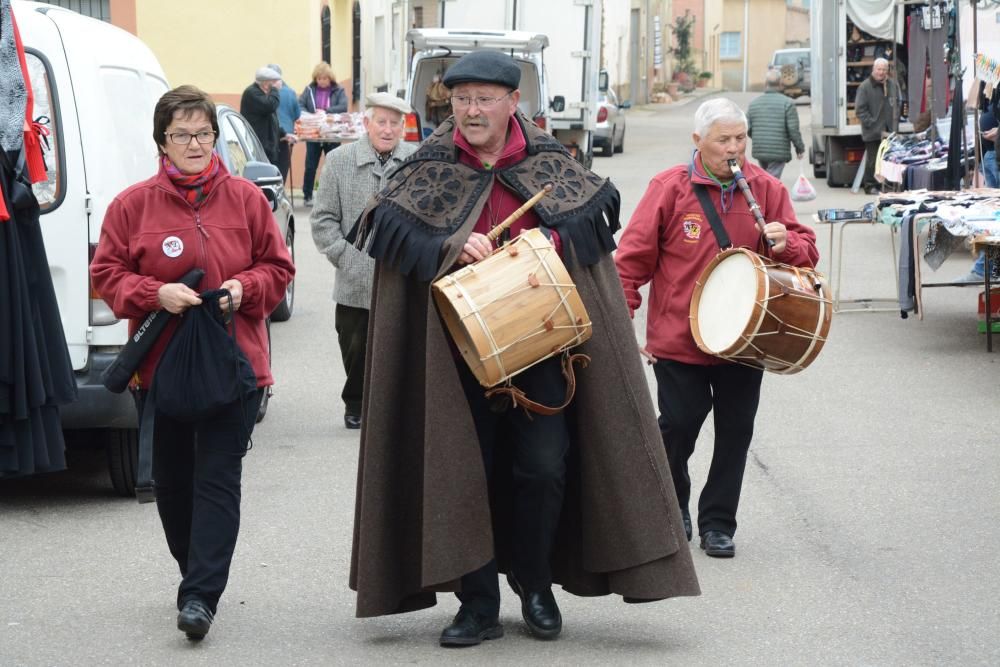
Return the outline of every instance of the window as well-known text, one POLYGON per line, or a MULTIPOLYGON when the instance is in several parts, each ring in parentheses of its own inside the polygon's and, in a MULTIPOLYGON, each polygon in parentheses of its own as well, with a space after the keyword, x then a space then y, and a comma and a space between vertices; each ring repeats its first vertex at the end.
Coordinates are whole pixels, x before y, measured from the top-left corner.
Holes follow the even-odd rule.
MULTIPOLYGON (((253 131, 242 117, 230 115, 229 120, 236 132, 245 150, 245 160, 270 163, 264 151, 262 146, 253 131)), ((242 175, 244 163, 238 170, 240 175, 242 175)))
POLYGON ((83 15, 109 22, 111 21, 110 0, 39 0, 42 2, 75 11, 83 15))
POLYGON ((228 118, 228 113, 225 117, 220 119, 220 136, 216 144, 216 151, 222 155, 223 151, 225 152, 224 159, 227 163, 228 168, 233 175, 241 175, 248 160, 246 153, 241 144, 234 128, 225 118, 228 118))
POLYGON ((741 32, 722 32, 720 42, 720 59, 738 59, 742 57, 741 48, 741 32))
POLYGON ((55 209, 62 197, 64 187, 62 170, 64 166, 60 128, 58 120, 59 111, 56 96, 51 88, 49 72, 41 57, 26 49, 26 62, 34 96, 33 120, 49 129, 49 136, 42 139, 42 151, 48 180, 33 184, 32 188, 37 199, 42 213, 55 209))
POLYGON ((331 14, 329 6, 324 6, 321 13, 321 61, 331 64, 331 14))

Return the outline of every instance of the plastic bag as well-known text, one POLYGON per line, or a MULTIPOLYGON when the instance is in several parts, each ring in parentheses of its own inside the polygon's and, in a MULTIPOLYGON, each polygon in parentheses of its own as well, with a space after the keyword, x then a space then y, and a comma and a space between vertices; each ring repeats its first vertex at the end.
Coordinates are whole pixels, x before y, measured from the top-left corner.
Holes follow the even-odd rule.
POLYGON ((800 160, 800 174, 791 192, 791 199, 794 201, 808 201, 816 198, 817 195, 815 189, 805 175, 803 163, 800 160))

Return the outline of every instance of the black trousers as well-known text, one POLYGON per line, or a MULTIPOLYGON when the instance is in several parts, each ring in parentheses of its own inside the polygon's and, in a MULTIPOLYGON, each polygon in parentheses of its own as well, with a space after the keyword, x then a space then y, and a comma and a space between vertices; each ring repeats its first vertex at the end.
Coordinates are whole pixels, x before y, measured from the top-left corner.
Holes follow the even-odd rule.
MULTIPOLYGON (((251 432, 264 390, 259 390, 241 406, 237 401, 210 419, 192 423, 177 421, 160 412, 156 413, 154 432, 153 473, 157 508, 170 552, 178 564, 182 578, 176 602, 179 610, 188 599, 199 598, 214 612, 226 585, 239 529, 242 461, 247 445, 243 423, 251 432)), ((144 396, 139 396, 140 421, 144 396)))
MULTIPOLYGON (((509 447, 512 464, 511 552, 510 557, 511 569, 525 590, 533 592, 543 590, 552 584, 550 559, 563 502, 566 476, 566 460, 570 443, 565 414, 549 416, 532 414, 530 418, 519 408, 498 413, 493 411, 483 389, 462 361, 456 361, 460 366, 460 372, 481 447, 487 479, 492 479, 496 449, 509 447)), ((457 594, 464 608, 488 616, 499 614, 500 598, 497 562, 495 558, 484 566, 462 577, 462 591, 457 594)), ((535 401, 557 406, 564 400, 566 385, 559 358, 555 357, 533 367, 514 378, 514 383, 535 401)))
POLYGON ((290 167, 292 145, 283 139, 279 139, 278 148, 277 166, 281 174, 283 182, 287 177, 290 167))
POLYGON ((311 141, 306 143, 306 153, 302 187, 304 200, 311 200, 313 196, 313 192, 316 181, 317 171, 321 156, 337 148, 341 144, 328 142, 313 142, 311 141))
POLYGON ((752 437, 763 371, 737 364, 695 365, 660 359, 654 366, 658 389, 659 423, 680 507, 687 510, 691 494, 691 482, 688 470, 688 460, 693 453, 699 432, 709 411, 714 411, 715 443, 708 477, 699 499, 698 510, 699 534, 715 529, 733 537, 737 528, 736 516, 742 484, 747 454, 752 437))
POLYGON ((881 144, 881 140, 877 140, 872 142, 865 142, 866 158, 863 166, 864 170, 862 181, 862 188, 875 187, 879 187, 879 183, 875 177, 875 169, 878 151, 881 144))
POLYGON ((364 373, 364 366, 366 350, 369 310, 338 304, 335 309, 335 326, 344 367, 347 376, 342 393, 346 414, 360 416, 362 404, 364 373))

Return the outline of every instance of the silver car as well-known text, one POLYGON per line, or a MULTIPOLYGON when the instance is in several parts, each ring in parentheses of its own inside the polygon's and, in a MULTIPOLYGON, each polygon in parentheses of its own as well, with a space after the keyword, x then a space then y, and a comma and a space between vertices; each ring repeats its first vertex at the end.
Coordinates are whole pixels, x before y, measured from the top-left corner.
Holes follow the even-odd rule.
POLYGON ((631 103, 627 101, 620 103, 614 90, 609 86, 606 73, 602 72, 600 80, 598 104, 598 111, 596 128, 593 134, 593 143, 595 148, 600 147, 602 156, 611 157, 616 153, 623 153, 626 124, 625 110, 631 107, 631 103))
POLYGON ((811 79, 810 50, 806 48, 777 49, 773 54, 769 66, 769 70, 777 72, 780 77, 780 85, 783 93, 793 98, 811 94, 811 79))

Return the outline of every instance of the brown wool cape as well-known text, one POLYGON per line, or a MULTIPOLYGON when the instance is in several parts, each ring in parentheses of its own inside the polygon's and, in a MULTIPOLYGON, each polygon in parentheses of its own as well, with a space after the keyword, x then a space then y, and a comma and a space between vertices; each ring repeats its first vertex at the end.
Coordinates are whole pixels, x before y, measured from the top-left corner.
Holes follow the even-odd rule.
POLYGON ((431 297, 430 281, 452 268, 482 209, 495 177, 527 199, 549 181, 557 186, 535 209, 543 225, 559 231, 564 259, 593 322, 593 338, 573 350, 591 356, 590 366, 578 371, 576 397, 566 413, 571 435, 565 497, 552 562, 555 582, 578 596, 617 594, 632 603, 700 593, 653 406, 611 251, 618 226, 618 193, 612 184, 579 166, 556 141, 517 112, 526 137, 528 159, 494 172, 459 164, 452 137, 454 121, 446 121, 398 171, 360 217, 354 236, 377 260, 369 327, 350 584, 357 593, 357 616, 366 617, 418 610, 436 604, 435 592, 458 591, 461 576, 480 568, 496 554, 501 571, 505 571, 510 517, 509 467, 503 464, 504 448, 499 443, 491 498, 474 425, 464 394, 446 330, 431 297))

